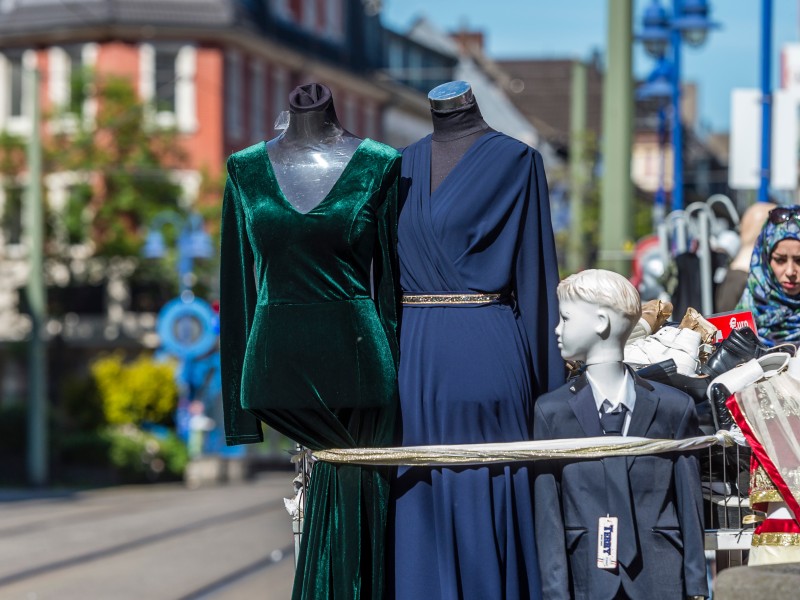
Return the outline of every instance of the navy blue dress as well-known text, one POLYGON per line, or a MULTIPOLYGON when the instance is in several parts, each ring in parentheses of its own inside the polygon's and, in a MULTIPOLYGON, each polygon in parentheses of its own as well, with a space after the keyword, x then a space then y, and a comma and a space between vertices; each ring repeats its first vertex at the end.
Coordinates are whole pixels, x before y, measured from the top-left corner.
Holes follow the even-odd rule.
MULTIPOLYGON (((532 436, 532 405, 537 396, 564 383, 564 366, 555 341, 558 275, 546 180, 539 152, 503 134, 491 131, 478 139, 432 195, 430 191, 431 137, 426 137, 403 151, 401 178, 401 208, 398 231, 401 283, 404 293, 502 293, 502 300, 481 306, 404 306, 401 325, 399 380, 403 445, 479 443, 529 440, 532 436)), ((393 588, 396 600, 417 600, 421 598, 491 600, 541 597, 534 533, 532 475, 526 465, 518 464, 451 468, 400 468, 393 486, 394 534, 393 588)))

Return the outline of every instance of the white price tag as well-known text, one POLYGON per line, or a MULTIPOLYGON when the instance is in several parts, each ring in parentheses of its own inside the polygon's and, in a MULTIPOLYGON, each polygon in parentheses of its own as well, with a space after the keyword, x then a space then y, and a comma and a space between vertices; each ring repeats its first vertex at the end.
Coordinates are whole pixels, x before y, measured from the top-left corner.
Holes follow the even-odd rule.
POLYGON ((599 517, 598 530, 598 538, 597 567, 603 569, 614 569, 618 567, 617 554, 617 533, 618 521, 617 517, 607 517, 599 517))

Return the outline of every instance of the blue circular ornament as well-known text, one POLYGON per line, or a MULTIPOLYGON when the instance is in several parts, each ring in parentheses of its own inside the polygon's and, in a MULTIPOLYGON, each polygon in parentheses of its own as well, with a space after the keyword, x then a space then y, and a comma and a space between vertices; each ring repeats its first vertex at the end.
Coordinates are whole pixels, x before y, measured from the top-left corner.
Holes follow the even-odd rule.
POLYGON ((156 329, 161 341, 162 347, 165 351, 182 359, 192 359, 206 354, 216 347, 218 338, 217 329, 218 317, 209 304, 201 299, 196 298, 186 301, 180 298, 175 298, 166 304, 159 313, 156 329))

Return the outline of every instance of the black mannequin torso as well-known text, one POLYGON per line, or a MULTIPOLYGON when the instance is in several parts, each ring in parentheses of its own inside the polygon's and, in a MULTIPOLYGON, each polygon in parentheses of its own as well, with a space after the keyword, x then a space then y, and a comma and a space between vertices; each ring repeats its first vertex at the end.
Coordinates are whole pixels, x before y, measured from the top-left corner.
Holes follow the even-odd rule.
POLYGON ((290 117, 287 129, 279 136, 267 142, 267 151, 278 183, 287 201, 299 212, 306 213, 314 209, 329 193, 349 162, 362 140, 345 130, 337 120, 330 89, 320 84, 307 84, 294 89, 289 97, 290 117))
POLYGON ((467 82, 452 82, 433 89, 429 94, 433 126, 431 150, 431 194, 435 191, 476 140, 486 133, 493 131, 484 120, 467 82), (438 92, 457 84, 461 84, 454 93, 445 93, 442 98, 438 92))

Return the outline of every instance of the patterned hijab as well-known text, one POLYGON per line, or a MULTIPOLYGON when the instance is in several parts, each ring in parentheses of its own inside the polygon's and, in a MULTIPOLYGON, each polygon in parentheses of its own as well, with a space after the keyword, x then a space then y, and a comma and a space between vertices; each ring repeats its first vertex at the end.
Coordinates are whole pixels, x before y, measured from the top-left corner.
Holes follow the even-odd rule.
POLYGON ((800 240, 800 206, 794 205, 779 208, 775 210, 792 211, 797 214, 783 222, 775 224, 768 219, 765 223, 754 247, 746 288, 739 302, 739 308, 751 310, 755 318, 759 337, 766 345, 771 346, 785 342, 800 343, 800 294, 792 297, 786 293, 775 276, 770 265, 770 255, 776 244, 784 239, 800 240))

